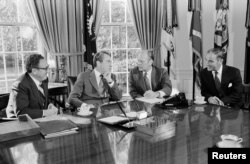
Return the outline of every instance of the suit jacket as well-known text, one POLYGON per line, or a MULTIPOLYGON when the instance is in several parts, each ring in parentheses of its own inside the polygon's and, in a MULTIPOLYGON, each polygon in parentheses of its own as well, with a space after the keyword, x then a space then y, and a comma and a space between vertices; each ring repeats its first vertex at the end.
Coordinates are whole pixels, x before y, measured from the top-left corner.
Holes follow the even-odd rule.
POLYGON ((242 92, 242 80, 239 69, 229 66, 224 65, 222 69, 221 86, 221 96, 216 88, 212 71, 208 71, 207 68, 206 68, 202 70, 200 75, 201 81, 201 93, 203 97, 204 95, 206 102, 210 96, 215 96, 221 99, 225 105, 240 107, 242 104, 242 100, 241 96, 242 92))
POLYGON ((43 84, 44 95, 39 91, 35 83, 32 79, 28 73, 26 73, 17 80, 21 82, 19 82, 17 87, 16 104, 16 108, 14 109, 16 114, 16 115, 27 114, 32 118, 37 118, 42 117, 43 113, 43 109, 47 109, 48 105, 48 79, 42 82, 43 84))
MULTIPOLYGON (((77 80, 69 96, 68 101, 70 104, 76 107, 80 107, 83 102, 88 104, 92 103, 90 104, 101 102, 99 101, 103 99, 99 94, 98 90, 98 86, 94 70, 91 71, 83 72, 78 75, 77 80)), ((112 80, 113 78, 114 84, 111 88, 109 85, 105 84, 104 84, 107 89, 107 91, 109 95, 109 99, 116 101, 120 100, 122 96, 122 90, 119 89, 117 83, 116 84, 116 79, 114 74, 111 74, 111 76, 112 80)))
MULTIPOLYGON (((172 90, 172 85, 167 72, 164 68, 160 68, 153 66, 152 65, 151 80, 152 90, 155 91, 163 91, 166 95, 170 95, 172 90)), ((136 67, 130 71, 129 79, 129 83, 130 95, 134 98, 144 96, 142 95, 146 92, 146 88, 143 76, 143 71, 140 71, 138 67, 136 67)))

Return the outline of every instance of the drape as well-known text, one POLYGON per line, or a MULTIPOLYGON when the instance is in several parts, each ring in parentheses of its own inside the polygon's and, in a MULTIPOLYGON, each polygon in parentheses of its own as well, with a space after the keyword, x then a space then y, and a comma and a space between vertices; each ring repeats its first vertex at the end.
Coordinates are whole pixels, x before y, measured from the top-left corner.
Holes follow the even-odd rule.
POLYGON ((250 59, 250 1, 248 0, 247 2, 247 6, 246 19, 245 26, 247 29, 246 47, 245 52, 245 60, 244 75, 244 83, 246 84, 250 83, 250 65, 249 67, 250 59))
POLYGON ((161 64, 160 46, 161 40, 162 21, 163 9, 163 1, 161 0, 128 0, 128 4, 135 27, 142 49, 154 51, 154 65, 159 66, 160 68, 161 64))
POLYGON ((56 67, 64 69, 67 73, 67 75, 74 76, 78 75, 83 69, 83 55, 84 51, 83 46, 83 37, 82 33, 83 23, 83 9, 84 5, 82 0, 28 0, 29 7, 34 19, 40 36, 43 42, 45 48, 49 54, 56 58, 58 62, 56 67))
POLYGON ((101 22, 102 15, 104 7, 105 0, 85 0, 84 2, 85 6, 85 10, 86 14, 83 21, 85 22, 86 26, 84 27, 84 31, 85 35, 84 40, 86 46, 86 50, 84 58, 84 61, 88 63, 89 64, 93 65, 93 55, 97 52, 96 41, 98 34, 101 22))

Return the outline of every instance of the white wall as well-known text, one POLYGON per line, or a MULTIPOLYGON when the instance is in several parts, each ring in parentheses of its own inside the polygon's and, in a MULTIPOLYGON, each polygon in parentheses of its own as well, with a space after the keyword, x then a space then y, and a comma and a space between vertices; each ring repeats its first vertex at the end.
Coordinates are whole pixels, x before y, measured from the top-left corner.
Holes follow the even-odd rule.
MULTIPOLYGON (((187 11, 188 0, 176 0, 177 4, 178 28, 175 29, 174 33, 174 37, 176 49, 176 73, 177 75, 175 80, 172 80, 175 86, 181 91, 185 92, 188 98, 192 98, 192 50, 191 43, 189 39, 190 26, 191 20, 191 13, 187 11)), ((244 68, 245 48, 246 31, 245 24, 245 19, 247 3, 247 0, 229 0, 229 45, 228 60, 227 64, 234 66, 240 69, 243 75, 244 68)), ((215 4, 216 0, 201 0, 202 6, 202 27, 203 49, 203 56, 205 55, 208 49, 213 48, 215 19, 216 17, 215 4)), ((162 40, 166 40, 166 36, 163 31, 162 40)), ((200 95, 200 90, 196 89, 196 95, 200 95)), ((167 52, 162 51, 163 54, 167 52)))

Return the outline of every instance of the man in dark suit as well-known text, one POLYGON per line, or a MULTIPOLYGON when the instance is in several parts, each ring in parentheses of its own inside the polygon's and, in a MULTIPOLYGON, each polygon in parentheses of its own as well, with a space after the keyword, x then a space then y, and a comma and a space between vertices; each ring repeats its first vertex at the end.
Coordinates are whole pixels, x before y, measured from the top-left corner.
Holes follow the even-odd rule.
MULTIPOLYGON (((39 118, 45 116, 56 115, 58 110, 54 107, 50 107, 47 110, 48 106, 48 84, 47 71, 49 67, 47 63, 47 62, 42 55, 38 54, 33 54, 28 57, 26 63, 26 68, 27 72, 23 75, 19 77, 15 83, 15 94, 17 94, 12 97, 14 99, 12 103, 15 104, 15 108, 11 108, 14 110, 14 115, 28 114, 31 118, 39 118)), ((8 111, 6 112, 10 112, 12 111, 8 111)))
POLYGON ((92 105, 94 104, 98 104, 102 103, 107 102, 110 100, 118 101, 117 100, 121 99, 122 95, 122 91, 118 88, 118 86, 116 82, 116 78, 114 74, 111 74, 111 67, 112 69, 110 53, 103 51, 102 52, 98 52, 94 57, 93 62, 94 66, 94 70, 90 71, 83 72, 78 75, 77 80, 72 91, 71 92, 68 99, 68 102, 72 105, 78 108, 81 107, 82 109, 86 109, 86 110, 94 106, 92 105))
POLYGON ((166 95, 168 96, 171 94, 172 88, 171 82, 168 75, 167 71, 163 68, 159 68, 152 65, 154 59, 153 52, 151 51, 146 50, 142 50, 142 52, 138 57, 138 66, 133 69, 130 71, 129 80, 129 86, 130 94, 132 98, 142 97, 142 96, 150 98, 160 98, 166 95))
POLYGON ((223 105, 229 106, 240 107, 242 104, 241 94, 242 88, 242 80, 240 72, 237 68, 221 64, 223 63, 223 51, 215 48, 216 49, 209 49, 207 55, 206 54, 207 67, 201 71, 200 77, 201 79, 201 93, 205 98, 205 100, 212 104, 223 105))

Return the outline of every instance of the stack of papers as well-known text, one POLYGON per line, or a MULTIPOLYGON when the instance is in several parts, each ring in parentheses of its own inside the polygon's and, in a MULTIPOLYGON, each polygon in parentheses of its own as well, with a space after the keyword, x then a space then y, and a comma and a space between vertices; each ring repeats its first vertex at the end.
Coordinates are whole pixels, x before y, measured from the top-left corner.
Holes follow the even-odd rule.
POLYGON ((40 127, 40 131, 44 138, 50 138, 60 136, 77 133, 78 128, 76 124, 75 124, 71 121, 65 117, 59 116, 54 116, 50 117, 38 119, 35 120, 40 127))

